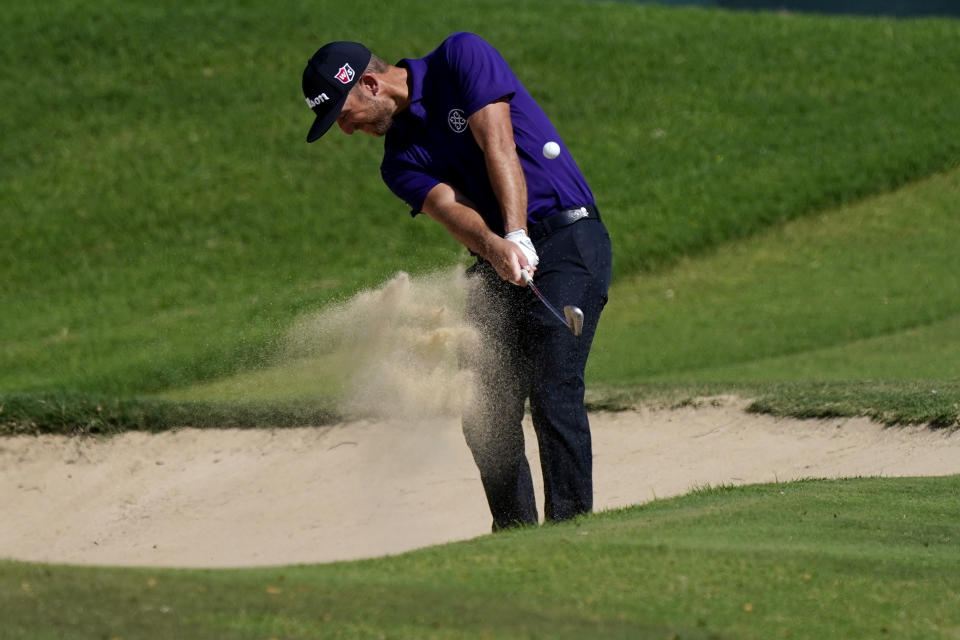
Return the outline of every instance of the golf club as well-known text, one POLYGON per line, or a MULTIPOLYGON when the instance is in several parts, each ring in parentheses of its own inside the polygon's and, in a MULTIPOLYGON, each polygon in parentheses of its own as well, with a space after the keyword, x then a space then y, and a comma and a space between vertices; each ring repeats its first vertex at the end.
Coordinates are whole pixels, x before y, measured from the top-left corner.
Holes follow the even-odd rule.
POLYGON ((522 278, 526 285, 530 287, 544 305, 562 322, 570 329, 575 336, 581 335, 584 315, 581 309, 575 306, 569 305, 564 306, 562 314, 550 303, 534 284, 532 276, 525 270, 521 270, 522 278))

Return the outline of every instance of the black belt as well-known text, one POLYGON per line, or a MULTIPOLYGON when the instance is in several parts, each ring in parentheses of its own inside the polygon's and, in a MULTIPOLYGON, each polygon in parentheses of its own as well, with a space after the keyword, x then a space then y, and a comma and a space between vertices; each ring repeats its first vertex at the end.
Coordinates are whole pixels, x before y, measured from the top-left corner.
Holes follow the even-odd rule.
POLYGON ((585 205, 559 211, 550 215, 543 220, 537 223, 529 225, 529 230, 528 234, 532 241, 536 242, 557 230, 584 219, 600 219, 599 212, 594 205, 585 205))

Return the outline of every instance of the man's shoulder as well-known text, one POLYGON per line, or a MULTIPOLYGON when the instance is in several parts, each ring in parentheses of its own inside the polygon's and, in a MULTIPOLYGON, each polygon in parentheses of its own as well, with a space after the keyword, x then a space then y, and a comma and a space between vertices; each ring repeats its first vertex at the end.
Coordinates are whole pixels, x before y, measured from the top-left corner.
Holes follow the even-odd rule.
POLYGON ((438 48, 438 51, 442 51, 455 54, 464 50, 468 50, 480 48, 492 48, 491 45, 480 36, 471 32, 462 31, 458 32, 454 32, 445 39, 438 48))
POLYGON ((409 66, 413 64, 421 64, 425 73, 436 73, 455 72, 469 67, 472 61, 498 55, 495 48, 480 36, 471 32, 462 31, 452 33, 448 36, 433 50, 413 63, 413 58, 403 61, 409 66))
POLYGON ((474 33, 465 31, 458 31, 450 34, 443 42, 443 46, 461 46, 482 43, 486 44, 484 40, 478 35, 474 33))
POLYGON ((475 33, 461 31, 452 33, 448 36, 433 50, 417 61, 407 61, 408 65, 422 74, 425 94, 440 91, 453 86, 458 78, 470 73, 475 59, 488 57, 493 49, 488 43, 475 33))

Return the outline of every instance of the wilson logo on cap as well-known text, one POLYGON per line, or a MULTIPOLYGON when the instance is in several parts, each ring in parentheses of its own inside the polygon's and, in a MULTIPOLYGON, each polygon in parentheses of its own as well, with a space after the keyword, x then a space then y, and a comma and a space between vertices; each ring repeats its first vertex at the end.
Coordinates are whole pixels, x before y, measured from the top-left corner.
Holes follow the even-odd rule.
POLYGON ((316 97, 312 98, 306 98, 306 102, 309 107, 313 108, 318 106, 329 100, 329 98, 326 93, 319 93, 316 97))
POLYGON ((342 84, 349 84, 353 79, 355 75, 355 72, 348 62, 341 66, 335 76, 342 84))

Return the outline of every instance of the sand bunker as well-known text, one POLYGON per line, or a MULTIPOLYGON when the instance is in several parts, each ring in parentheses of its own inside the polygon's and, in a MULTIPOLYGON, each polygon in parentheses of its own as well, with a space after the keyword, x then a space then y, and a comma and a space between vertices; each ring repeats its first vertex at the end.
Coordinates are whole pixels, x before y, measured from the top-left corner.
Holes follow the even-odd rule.
MULTIPOLYGON (((486 534, 491 526, 479 477, 454 417, 365 421, 331 427, 278 430, 184 430, 156 435, 130 434, 112 438, 20 437, 0 440, 0 557, 49 562, 120 565, 220 567, 322 562, 378 556, 486 534)), ((704 485, 739 484, 817 477, 942 475, 960 473, 960 433, 936 432, 923 427, 885 428, 866 419, 817 421, 782 420, 742 412, 743 402, 726 399, 696 407, 594 414, 596 507, 600 510, 676 495, 704 485)), ((539 476, 534 439, 528 425, 527 447, 535 478, 539 476)))
MULTIPOLYGON (((415 278, 401 273, 374 290, 300 319, 286 336, 272 374, 303 393, 319 393, 334 380, 344 384, 343 410, 367 419, 337 426, 280 430, 182 430, 156 435, 133 433, 111 438, 24 437, 0 438, 0 558, 86 564, 215 567, 325 562, 383 555, 486 534, 491 523, 478 473, 459 428, 459 410, 469 396, 469 375, 458 370, 457 350, 478 347, 460 312, 465 284, 459 269, 415 278), (316 362, 316 367, 287 367, 287 362, 316 362)), ((867 420, 794 421, 743 413, 743 402, 728 398, 672 411, 651 409, 591 415, 595 457, 595 507, 600 510, 676 495, 696 487, 778 481, 815 477, 940 475, 960 473, 960 435, 920 428, 885 429, 867 420)), ((535 441, 528 418, 526 443, 541 506, 542 491, 535 441)))

